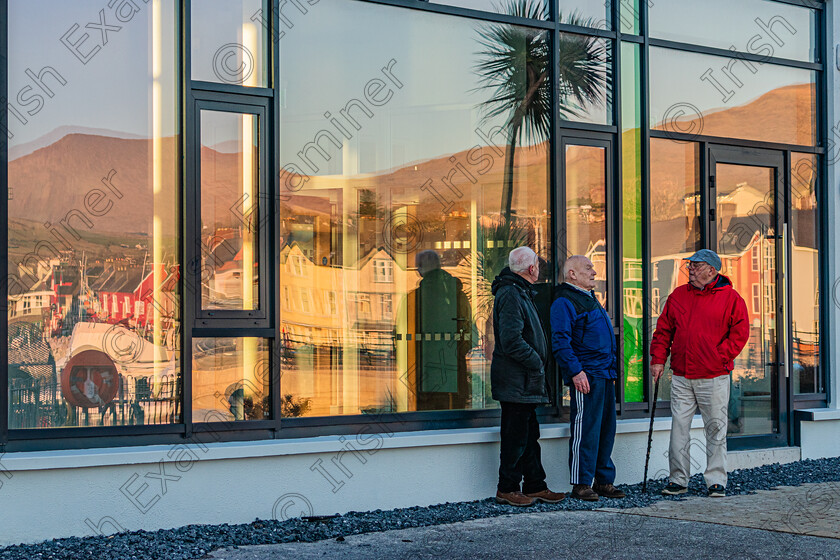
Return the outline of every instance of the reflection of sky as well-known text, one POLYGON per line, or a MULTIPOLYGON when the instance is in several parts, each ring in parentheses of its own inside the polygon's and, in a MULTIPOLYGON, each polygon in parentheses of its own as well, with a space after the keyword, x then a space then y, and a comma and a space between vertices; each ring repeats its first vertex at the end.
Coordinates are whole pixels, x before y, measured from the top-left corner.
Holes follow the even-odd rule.
MULTIPOLYGON (((119 22, 105 0, 75 0, 71 2, 55 0, 12 0, 9 4, 9 96, 13 104, 24 113, 29 123, 25 126, 10 114, 8 122, 9 129, 15 136, 9 143, 14 146, 36 139, 63 125, 108 129, 149 137, 152 131, 150 81, 151 53, 149 47, 151 32, 151 3, 137 2, 140 11, 127 23, 119 22), (24 75, 27 67, 37 73, 47 65, 53 68, 68 82, 62 87, 50 76, 44 80, 56 96, 47 98, 40 112, 32 116, 26 115, 25 110, 34 110, 35 106, 22 107, 15 103, 18 91, 32 82, 24 75), (80 27, 68 40, 77 41, 85 32, 90 36, 80 49, 84 54, 102 42, 99 29, 84 29, 88 22, 99 23, 99 11, 104 8, 107 25, 120 25, 123 29, 107 33, 108 43, 85 65, 60 42, 60 38, 76 23, 80 27)), ((170 8, 163 10, 164 27, 171 29, 173 0, 163 0, 162 4, 170 8)), ((173 132, 171 126, 162 132, 167 135, 173 132)), ((170 31, 169 52, 173 42, 170 31)))
MULTIPOLYGON (((409 14, 392 7, 335 0, 322 0, 306 15, 294 19, 295 26, 281 42, 281 86, 283 99, 281 163, 297 161, 297 152, 323 128, 342 138, 322 115, 327 110, 335 116, 352 99, 363 99, 364 85, 373 78, 385 79, 380 69, 392 59, 396 61, 392 72, 404 85, 401 89, 387 83, 394 91, 392 99, 382 107, 369 106, 375 118, 357 117, 362 127, 345 151, 361 150, 358 170, 343 168, 345 172, 371 172, 467 149, 483 142, 473 130, 481 124, 481 115, 477 107, 492 96, 492 90, 476 90, 478 83, 474 68, 478 60, 477 30, 487 24, 464 19, 414 11, 409 14)), ((331 167, 321 167, 321 173, 342 172, 341 152, 324 140, 325 147, 334 155, 331 167)), ((502 145, 505 139, 499 134, 497 141, 502 145)))
POLYGON ((649 9, 651 37, 705 45, 726 49, 733 45, 739 51, 763 54, 760 50, 763 43, 770 43, 773 49, 773 56, 807 61, 813 59, 811 39, 814 35, 814 25, 813 10, 767 0, 676 0, 656 1, 649 9), (759 18, 766 23, 776 16, 780 16, 794 28, 795 34, 791 33, 780 20, 771 28, 783 45, 774 42, 755 20, 759 18), (754 43, 750 41, 758 34, 763 37, 754 43))

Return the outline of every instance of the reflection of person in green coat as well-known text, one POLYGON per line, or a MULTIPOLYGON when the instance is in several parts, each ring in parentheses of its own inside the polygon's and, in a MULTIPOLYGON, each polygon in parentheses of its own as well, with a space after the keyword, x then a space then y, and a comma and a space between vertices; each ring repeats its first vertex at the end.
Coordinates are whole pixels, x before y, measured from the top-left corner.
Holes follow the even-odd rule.
POLYGON ((416 254, 416 268, 422 278, 418 287, 406 296, 397 330, 405 329, 406 336, 400 337, 407 346, 407 369, 414 378, 407 380, 414 390, 416 399, 416 410, 442 410, 467 408, 470 389, 467 377, 466 357, 474 342, 475 337, 472 331, 472 311, 461 281, 442 269, 440 259, 436 251, 428 250, 416 254))

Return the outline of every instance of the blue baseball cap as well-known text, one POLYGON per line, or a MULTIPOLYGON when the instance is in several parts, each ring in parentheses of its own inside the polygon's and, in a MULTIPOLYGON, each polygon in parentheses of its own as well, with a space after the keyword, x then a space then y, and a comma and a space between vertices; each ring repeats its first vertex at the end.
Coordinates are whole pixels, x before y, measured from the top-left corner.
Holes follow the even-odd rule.
POLYGON ((704 262, 711 265, 714 268, 719 271, 722 265, 721 258, 714 251, 707 249, 700 249, 691 256, 682 260, 686 260, 692 262, 704 262))

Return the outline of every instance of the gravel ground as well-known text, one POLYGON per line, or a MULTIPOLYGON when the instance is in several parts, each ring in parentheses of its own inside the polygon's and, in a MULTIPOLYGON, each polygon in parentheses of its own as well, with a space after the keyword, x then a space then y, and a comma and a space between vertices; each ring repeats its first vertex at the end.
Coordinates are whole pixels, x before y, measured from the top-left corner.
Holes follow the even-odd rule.
MULTIPOLYGON (((238 525, 193 525, 167 530, 126 532, 108 536, 57 539, 33 545, 16 545, 0 549, 0 560, 29 560, 36 559, 75 560, 86 558, 117 560, 187 560, 199 558, 214 550, 224 547, 295 542, 312 542, 325 539, 342 539, 346 535, 434 525, 527 512, 643 507, 664 499, 673 500, 686 497, 665 497, 658 494, 668 481, 664 479, 648 482, 648 493, 642 493, 641 484, 620 486, 628 495, 622 500, 603 499, 595 503, 569 499, 557 504, 539 504, 526 508, 499 505, 491 498, 473 502, 449 503, 426 507, 415 507, 385 511, 351 512, 326 520, 307 521, 296 518, 283 521, 258 519, 251 523, 238 525)), ((756 490, 810 483, 840 481, 840 457, 827 459, 807 460, 782 465, 776 464, 730 472, 727 489, 727 495, 749 494, 756 490)), ((688 496, 707 494, 700 474, 691 478, 688 496)))

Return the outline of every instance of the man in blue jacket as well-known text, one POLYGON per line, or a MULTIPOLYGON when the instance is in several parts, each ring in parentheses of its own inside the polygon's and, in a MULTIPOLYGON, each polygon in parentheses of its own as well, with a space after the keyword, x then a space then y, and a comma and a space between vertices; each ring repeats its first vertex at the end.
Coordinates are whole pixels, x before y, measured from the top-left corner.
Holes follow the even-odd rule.
POLYGON ((572 490, 572 497, 588 501, 597 501, 600 496, 611 498, 624 498, 625 494, 613 486, 616 470, 611 458, 616 429, 615 386, 617 375, 616 343, 612 323, 607 313, 595 296, 595 268, 588 258, 578 255, 567 258, 563 270, 565 281, 559 288, 557 298, 551 307, 552 349, 566 384, 570 387, 571 408, 569 456, 572 490))

